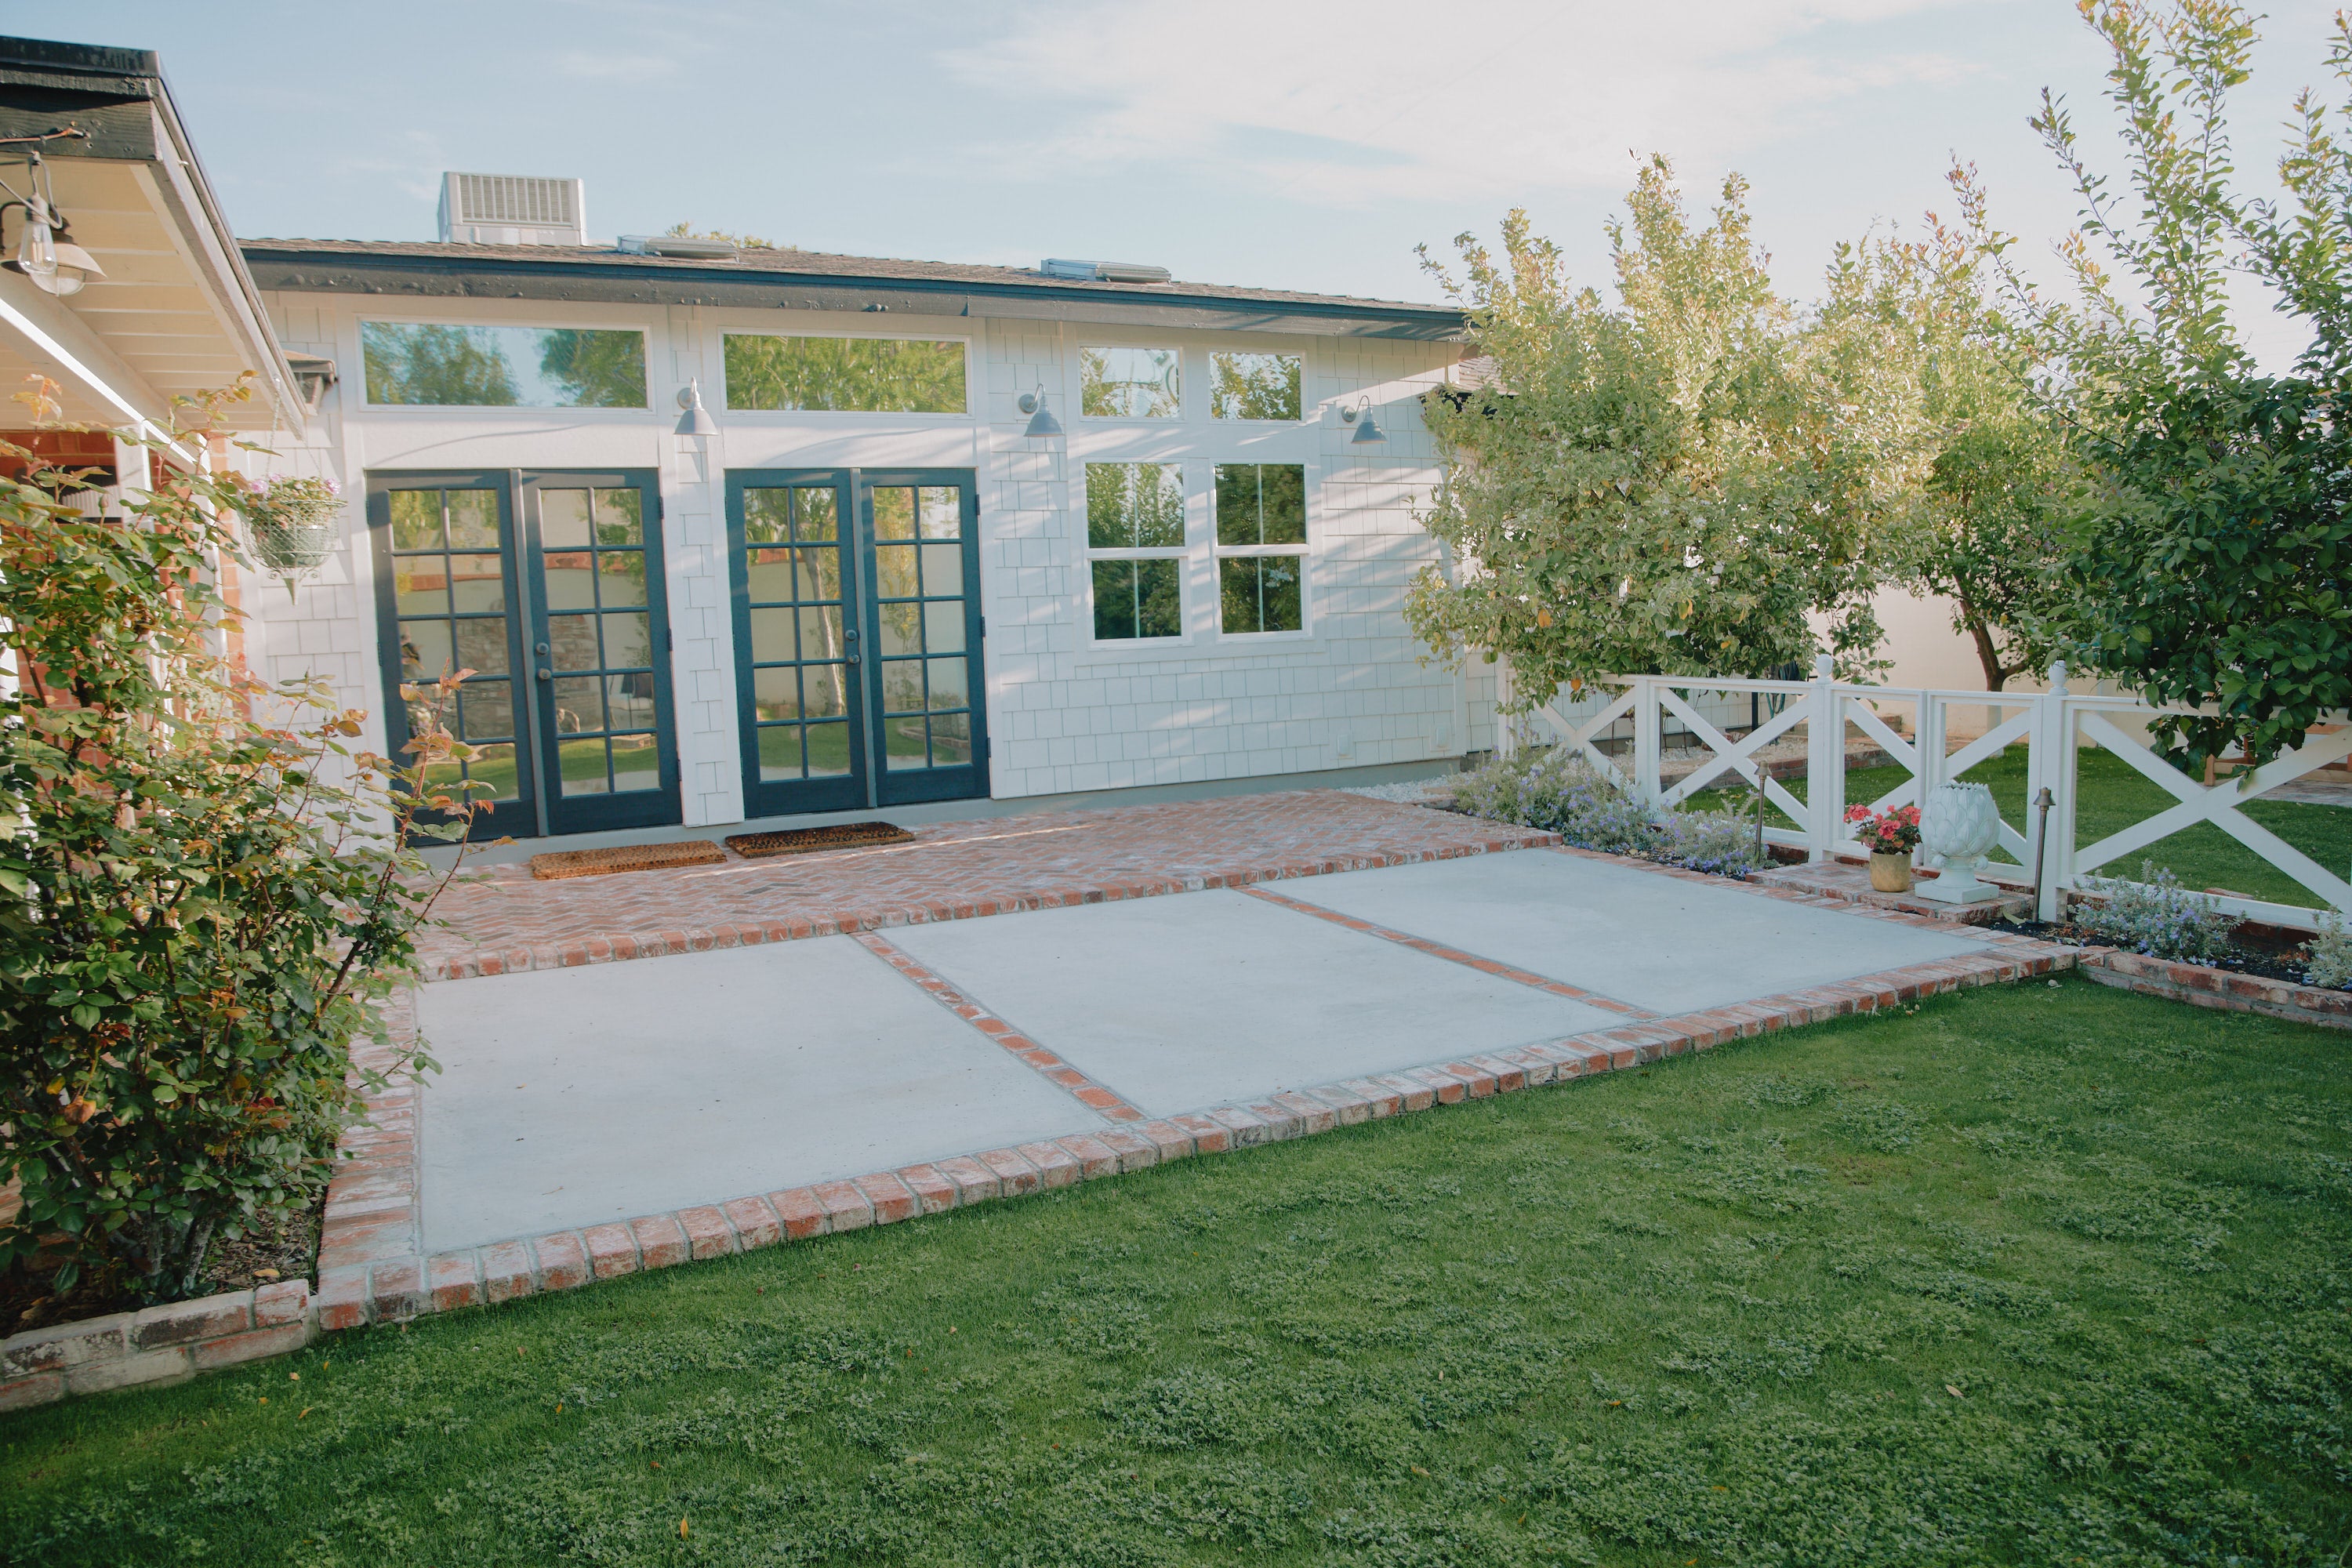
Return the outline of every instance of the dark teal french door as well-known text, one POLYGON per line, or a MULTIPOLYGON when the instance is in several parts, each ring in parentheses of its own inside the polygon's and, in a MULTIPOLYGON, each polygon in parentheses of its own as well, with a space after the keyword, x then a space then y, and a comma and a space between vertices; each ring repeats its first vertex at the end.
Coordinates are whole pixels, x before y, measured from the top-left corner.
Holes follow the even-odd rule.
POLYGON ((971 470, 731 470, 726 486, 747 816, 766 816, 986 795, 987 790, 976 490, 971 470))
MULTIPOLYGON (((673 824, 682 816, 671 700, 657 486, 651 471, 500 470, 484 473, 371 475, 368 506, 376 569, 382 668, 390 696, 455 669, 475 670, 440 721, 475 752, 444 771, 490 784, 492 805, 476 823, 475 837, 539 836, 673 824)), ((396 751, 425 721, 421 701, 388 701, 390 739, 396 751)))

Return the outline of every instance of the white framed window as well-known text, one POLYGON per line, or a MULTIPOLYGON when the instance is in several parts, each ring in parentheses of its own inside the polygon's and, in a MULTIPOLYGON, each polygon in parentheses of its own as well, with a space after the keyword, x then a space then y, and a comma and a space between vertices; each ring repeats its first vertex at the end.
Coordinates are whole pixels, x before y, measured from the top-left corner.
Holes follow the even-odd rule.
POLYGON ((648 408, 645 334, 641 331, 364 321, 359 323, 366 402, 373 406, 443 406, 562 408, 648 408))
POLYGON ((731 332, 721 334, 725 406, 733 411, 885 413, 961 416, 969 412, 967 346, 961 340, 731 332))
POLYGON ((1213 500, 1220 630, 1224 637, 1302 632, 1306 629, 1306 574, 1308 550, 1305 466, 1301 464, 1219 464, 1215 465, 1213 500))
POLYGON ((1179 639, 1185 634, 1181 586, 1186 563, 1185 506, 1180 468, 1176 463, 1088 463, 1085 465, 1087 530, 1094 639, 1100 642, 1179 639))
POLYGON ((1083 345, 1079 350, 1080 414, 1087 418, 1176 420, 1182 418, 1181 350, 1175 347, 1145 347, 1123 345, 1083 345))
POLYGON ((1301 358, 1296 353, 1221 351, 1211 353, 1211 417, 1220 420, 1276 421, 1296 423, 1302 417, 1301 358))

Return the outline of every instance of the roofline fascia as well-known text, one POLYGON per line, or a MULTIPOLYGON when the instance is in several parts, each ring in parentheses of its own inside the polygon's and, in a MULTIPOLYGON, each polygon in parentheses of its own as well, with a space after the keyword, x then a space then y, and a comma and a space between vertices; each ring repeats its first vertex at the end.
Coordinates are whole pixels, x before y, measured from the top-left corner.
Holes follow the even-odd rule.
POLYGON ((215 244, 215 264, 233 288, 239 309, 237 324, 257 351, 275 408, 294 435, 304 433, 307 407, 295 388, 293 375, 238 243, 224 216, 208 176, 181 118, 159 58, 152 79, 157 87, 152 100, 169 137, 169 146, 181 166, 177 171, 166 170, 161 184, 167 196, 177 191, 183 180, 194 195, 202 222, 215 244))
MULTIPOLYGON (((247 241, 244 257, 263 287, 311 292, 387 293, 386 284, 509 280, 625 286, 607 302, 775 306, 774 294, 798 291, 818 297, 808 308, 860 310, 856 296, 879 308, 919 310, 928 301, 942 315, 987 315, 978 301, 993 300, 1066 310, 1076 319, 1107 320, 1129 311, 1143 321, 1181 312, 1389 326, 1406 330, 1370 334, 1449 342, 1460 335, 1465 318, 1450 307, 1398 305, 1325 300, 1244 300, 1208 294, 1076 289, 1055 285, 666 265, 572 259, 393 255, 278 247, 266 241, 247 241), (303 274, 340 272, 349 277, 315 279, 303 274)), ((501 297, 592 300, 594 290, 541 294, 509 289, 501 297)), ((421 297, 495 297, 454 289, 415 292, 421 297)))

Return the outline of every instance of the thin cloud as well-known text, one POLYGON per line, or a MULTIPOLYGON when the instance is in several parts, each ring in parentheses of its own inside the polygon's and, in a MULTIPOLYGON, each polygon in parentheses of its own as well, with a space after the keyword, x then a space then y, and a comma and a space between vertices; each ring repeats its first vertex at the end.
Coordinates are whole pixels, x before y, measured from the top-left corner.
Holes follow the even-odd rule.
POLYGON ((1671 150, 1696 167, 1718 167, 1760 142, 1821 123, 1854 95, 1948 82, 1975 68, 1948 55, 1823 48, 1842 30, 1927 11, 1950 0, 1688 0, 1655 6, 1529 0, 1459 0, 1441 16, 1412 0, 1353 0, 1344 10, 1267 5, 1261 0, 1195 0, 1181 7, 1108 5, 1023 14, 1002 38, 943 54, 942 66, 963 81, 1023 100, 1066 104, 1066 123, 1042 134, 972 146, 964 156, 993 172, 1044 178, 1178 161, 1260 186, 1340 203, 1435 196, 1501 199, 1537 185, 1613 188, 1624 183, 1629 151, 1671 150))
POLYGON ((572 49, 557 55, 553 63, 559 73, 578 79, 596 81, 675 77, 685 68, 680 60, 652 54, 603 53, 572 49))

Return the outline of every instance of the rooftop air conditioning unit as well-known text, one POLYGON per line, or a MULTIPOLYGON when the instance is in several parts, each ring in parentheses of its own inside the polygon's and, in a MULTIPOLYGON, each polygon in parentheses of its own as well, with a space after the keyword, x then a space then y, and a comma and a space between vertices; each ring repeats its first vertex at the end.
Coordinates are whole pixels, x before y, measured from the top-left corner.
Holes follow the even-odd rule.
POLYGON ((584 245, 584 182, 575 179, 511 176, 446 172, 439 212, 440 238, 445 242, 502 245, 584 245))
POLYGON ((1166 268, 1141 264, 1057 258, 1046 258, 1041 263, 1040 270, 1048 276, 1059 279, 1130 283, 1164 283, 1170 281, 1171 274, 1166 268))

